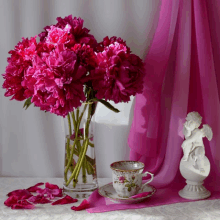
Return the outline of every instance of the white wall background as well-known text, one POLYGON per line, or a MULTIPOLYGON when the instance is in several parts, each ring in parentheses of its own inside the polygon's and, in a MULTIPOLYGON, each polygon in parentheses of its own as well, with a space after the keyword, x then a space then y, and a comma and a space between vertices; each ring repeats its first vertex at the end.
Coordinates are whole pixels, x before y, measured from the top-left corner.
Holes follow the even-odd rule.
MULTIPOLYGON (((29 37, 34 36, 41 32, 46 25, 56 24, 56 17, 64 17, 71 14, 74 16, 84 18, 84 26, 91 30, 90 33, 94 35, 99 43, 106 36, 117 36, 123 38, 134 53, 143 58, 150 43, 153 37, 159 16, 159 10, 160 0, 54 0, 0 0, 0 74, 4 73, 7 63, 8 51, 12 49, 22 37, 29 37)), ((32 106, 26 111, 22 108, 24 102, 10 101, 8 97, 4 97, 5 90, 1 88, 0 91, 0 176, 41 177, 63 177, 64 153, 64 134, 61 128, 62 117, 43 112, 32 106)), ((129 148, 127 144, 127 140, 133 115, 133 99, 127 104, 114 104, 121 112, 117 114, 110 111, 105 107, 101 105, 98 106, 96 118, 96 136, 95 140, 96 148, 98 177, 110 177, 111 173, 109 166, 112 162, 118 160, 129 159, 129 148)), ((3 85, 3 79, 1 75, 0 80, 0 84, 3 85)))

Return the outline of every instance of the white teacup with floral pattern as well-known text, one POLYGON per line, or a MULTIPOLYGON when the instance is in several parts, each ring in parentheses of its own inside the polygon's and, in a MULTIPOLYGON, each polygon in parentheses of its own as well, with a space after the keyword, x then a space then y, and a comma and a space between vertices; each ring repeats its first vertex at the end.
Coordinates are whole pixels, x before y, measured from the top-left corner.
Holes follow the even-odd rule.
POLYGON ((113 186, 117 193, 119 197, 126 198, 128 198, 138 193, 142 192, 143 187, 149 183, 153 180, 154 176, 152 173, 148 172, 143 173, 144 167, 144 163, 136 161, 118 161, 111 164, 110 167, 112 169, 113 181, 113 186), (142 185, 142 178, 143 176, 147 176, 149 174, 151 175, 151 179, 147 182, 142 185))

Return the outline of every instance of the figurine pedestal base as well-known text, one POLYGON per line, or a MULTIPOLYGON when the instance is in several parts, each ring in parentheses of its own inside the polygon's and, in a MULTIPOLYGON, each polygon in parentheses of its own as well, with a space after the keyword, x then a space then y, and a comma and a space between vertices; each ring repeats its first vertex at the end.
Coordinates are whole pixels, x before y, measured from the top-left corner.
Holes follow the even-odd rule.
POLYGON ((204 183, 202 182, 198 182, 186 181, 187 184, 183 189, 179 191, 179 195, 183 198, 192 200, 196 200, 208 198, 211 194, 202 184, 204 183))

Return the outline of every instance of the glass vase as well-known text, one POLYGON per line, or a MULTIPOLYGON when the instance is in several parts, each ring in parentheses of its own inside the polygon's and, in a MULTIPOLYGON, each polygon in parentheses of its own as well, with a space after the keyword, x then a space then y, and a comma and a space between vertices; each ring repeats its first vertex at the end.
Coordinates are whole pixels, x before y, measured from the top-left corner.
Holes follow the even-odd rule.
POLYGON ((98 185, 96 171, 95 148, 94 141, 95 115, 95 112, 97 104, 96 102, 89 102, 81 104, 83 105, 68 114, 65 119, 65 149, 64 172, 64 178, 63 189, 64 193, 71 196, 75 198, 87 198, 92 192, 98 188, 98 185))

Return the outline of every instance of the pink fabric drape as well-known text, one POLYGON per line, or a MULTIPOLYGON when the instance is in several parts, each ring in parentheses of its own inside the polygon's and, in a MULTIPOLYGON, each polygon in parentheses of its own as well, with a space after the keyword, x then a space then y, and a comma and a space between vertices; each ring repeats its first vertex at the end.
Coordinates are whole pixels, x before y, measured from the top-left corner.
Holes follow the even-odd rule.
POLYGON ((219 96, 220 92, 220 39, 220 30, 215 21, 219 24, 220 12, 220 1, 212 0, 207 1, 203 0, 181 1, 163 0, 159 22, 155 36, 148 54, 145 60, 146 73, 145 82, 145 89, 142 95, 136 95, 136 100, 133 120, 128 140, 129 145, 131 149, 130 159, 144 162, 147 169, 155 174, 155 178, 152 184, 158 188, 163 188, 174 182, 184 182, 184 180, 179 174, 179 165, 182 154, 181 144, 183 140, 182 130, 186 115, 191 111, 198 111, 203 117, 203 123, 207 123, 212 127, 214 136, 211 142, 204 140, 205 145, 206 155, 209 159, 211 164, 211 172, 209 176, 205 181, 207 188, 211 190, 220 190, 220 110, 219 96), (153 97, 152 94, 158 94, 153 97))
POLYGON ((145 163, 145 169, 155 174, 155 178, 151 184, 160 190, 150 200, 143 203, 132 205, 116 205, 108 203, 103 197, 99 196, 97 191, 92 194, 89 199, 93 207, 87 210, 89 212, 102 212, 116 210, 139 208, 189 201, 178 196, 178 192, 185 184, 185 180, 180 174, 179 169, 179 165, 182 155, 181 145, 184 139, 182 131, 187 113, 193 111, 198 111, 203 118, 202 123, 211 125, 213 132, 213 139, 209 142, 206 138, 204 140, 206 155, 209 159, 211 164, 211 171, 204 184, 207 189, 211 191, 212 195, 209 199, 215 199, 220 198, 220 88, 220 0, 161 0, 161 5, 160 16, 156 32, 149 51, 145 60, 146 74, 143 93, 136 96, 133 121, 131 127, 128 140, 130 148, 130 159, 140 161, 145 163))

